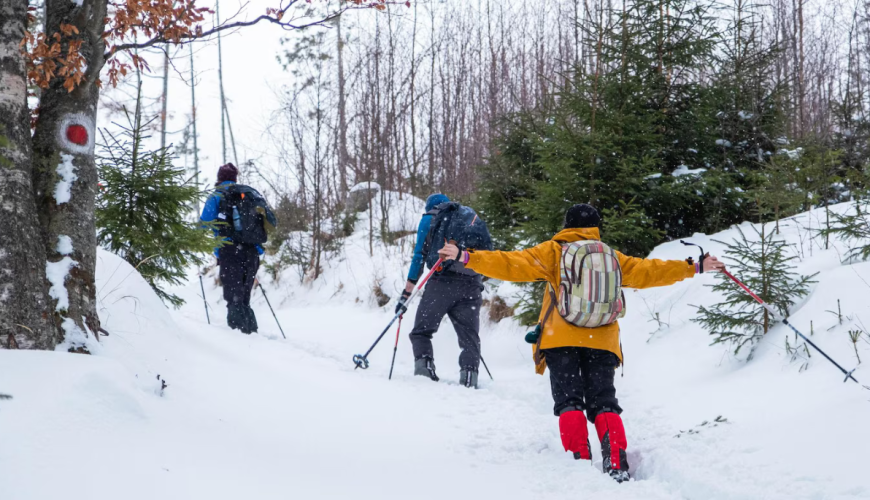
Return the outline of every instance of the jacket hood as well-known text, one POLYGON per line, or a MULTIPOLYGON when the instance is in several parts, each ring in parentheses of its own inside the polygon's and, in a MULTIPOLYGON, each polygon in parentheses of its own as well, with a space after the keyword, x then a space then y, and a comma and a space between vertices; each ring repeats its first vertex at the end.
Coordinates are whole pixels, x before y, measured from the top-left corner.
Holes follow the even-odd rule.
POLYGON ((552 239, 554 241, 569 243, 577 241, 592 240, 596 240, 600 241, 600 233, 598 228, 567 228, 556 234, 552 239))
POLYGON ((425 209, 427 212, 439 205, 450 201, 449 197, 443 194, 437 193, 438 194, 433 194, 428 197, 426 202, 425 209))

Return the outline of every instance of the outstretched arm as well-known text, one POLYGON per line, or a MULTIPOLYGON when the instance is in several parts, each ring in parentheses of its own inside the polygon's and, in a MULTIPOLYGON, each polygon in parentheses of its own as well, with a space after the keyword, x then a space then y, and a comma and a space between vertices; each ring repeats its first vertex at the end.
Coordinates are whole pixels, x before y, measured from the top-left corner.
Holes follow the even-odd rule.
MULTIPOLYGON (((621 253, 617 252, 623 274, 623 286, 638 289, 672 285, 684 279, 692 277, 701 270, 697 264, 692 264, 683 260, 670 260, 648 259, 627 256, 621 253)), ((718 272, 725 269, 724 263, 713 256, 708 256, 703 262, 703 272, 718 272)))
POLYGON ((505 281, 522 282, 553 281, 553 268, 558 272, 558 266, 554 267, 552 260, 558 253, 553 251, 553 246, 559 243, 548 241, 526 250, 506 252, 500 251, 486 251, 464 252, 460 253, 456 245, 450 244, 445 245, 439 252, 439 256, 446 260, 462 259, 467 268, 485 276, 505 281))

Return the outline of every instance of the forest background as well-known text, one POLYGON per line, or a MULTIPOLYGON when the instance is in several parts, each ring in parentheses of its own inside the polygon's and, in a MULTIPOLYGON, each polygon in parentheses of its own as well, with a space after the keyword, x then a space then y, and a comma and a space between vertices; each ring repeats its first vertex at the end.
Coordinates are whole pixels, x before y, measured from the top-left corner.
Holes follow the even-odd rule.
MULTIPOLYGON (((201 171, 197 186, 207 192, 216 166, 231 160, 241 166, 243 181, 262 188, 278 209, 282 227, 271 247, 282 263, 301 267, 300 276, 316 280, 322 255, 346 233, 355 212, 348 209, 350 188, 363 182, 377 183, 366 203, 387 205, 390 191, 420 196, 441 191, 477 209, 489 223, 501 248, 519 248, 547 239, 561 227, 561 216, 572 203, 591 202, 604 213, 603 239, 624 252, 645 256, 656 244, 701 232, 714 233, 742 220, 774 221, 804 210, 864 197, 868 157, 867 82, 870 75, 870 7, 857 3, 657 0, 512 2, 478 1, 425 1, 350 12, 327 24, 288 34, 275 30, 242 31, 225 36, 223 68, 216 73, 215 44, 142 53, 151 63, 152 73, 132 76, 103 102, 103 112, 110 117, 128 103, 139 81, 144 85, 146 121, 191 173, 201 171), (201 104, 194 108, 189 93, 192 80, 201 104), (288 243, 300 231, 310 236, 288 243)), ((371 224, 370 240, 394 241, 405 234, 390 234, 388 219, 371 224)), ((303 9, 329 8, 330 2, 314 3, 303 9)), ((224 13, 239 7, 223 5, 224 13)))

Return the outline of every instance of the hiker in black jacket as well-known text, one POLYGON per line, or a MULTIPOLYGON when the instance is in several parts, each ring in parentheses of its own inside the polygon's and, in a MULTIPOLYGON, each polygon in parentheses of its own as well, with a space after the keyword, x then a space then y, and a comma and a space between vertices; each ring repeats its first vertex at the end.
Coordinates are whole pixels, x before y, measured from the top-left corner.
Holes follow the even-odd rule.
MULTIPOLYGON (((410 334, 415 360, 415 374, 428 377, 435 381, 439 380, 435 370, 432 336, 438 329, 445 314, 449 317, 456 331, 461 352, 459 357, 460 373, 460 383, 468 387, 477 387, 480 358, 479 315, 482 302, 482 279, 480 275, 466 268, 457 261, 441 272, 436 272, 428 282, 424 291, 417 310, 414 328, 410 334)), ((432 218, 451 201, 444 194, 433 194, 427 199, 426 210, 418 226, 417 240, 405 290, 396 309, 397 313, 406 308, 405 303, 424 271, 424 262, 429 254, 437 259, 437 251, 444 243, 430 238, 431 248, 424 248, 431 229, 432 218)))
POLYGON ((206 201, 201 217, 201 221, 218 223, 214 230, 217 237, 223 237, 225 244, 214 250, 220 267, 220 278, 228 310, 227 319, 228 326, 248 334, 258 331, 257 320, 249 302, 260 263, 260 256, 264 254, 263 244, 266 240, 266 226, 275 227, 277 220, 260 193, 252 188, 237 183, 238 169, 231 163, 219 167, 215 192, 206 201))

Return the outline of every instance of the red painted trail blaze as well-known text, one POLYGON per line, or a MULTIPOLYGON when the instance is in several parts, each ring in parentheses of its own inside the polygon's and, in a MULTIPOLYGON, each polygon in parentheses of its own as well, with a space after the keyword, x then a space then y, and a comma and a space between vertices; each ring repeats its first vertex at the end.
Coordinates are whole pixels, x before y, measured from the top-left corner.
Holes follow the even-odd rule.
POLYGON ((87 129, 83 126, 78 124, 74 124, 67 127, 66 134, 68 140, 73 143, 80 146, 84 146, 88 144, 88 134, 87 129))

